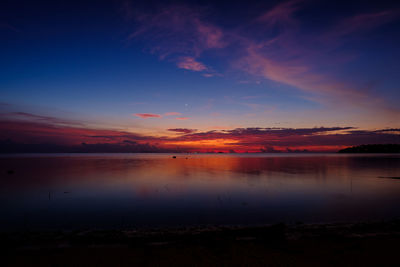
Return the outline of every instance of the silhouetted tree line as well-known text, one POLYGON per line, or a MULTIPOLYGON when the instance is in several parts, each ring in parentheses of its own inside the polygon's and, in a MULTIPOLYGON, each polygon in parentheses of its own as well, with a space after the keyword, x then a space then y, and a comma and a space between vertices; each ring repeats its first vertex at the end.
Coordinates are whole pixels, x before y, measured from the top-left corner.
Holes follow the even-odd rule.
POLYGON ((140 144, 135 142, 129 141, 125 141, 122 143, 112 144, 104 143, 90 144, 82 143, 79 145, 66 145, 46 143, 34 144, 18 143, 11 140, 0 140, 0 153, 69 153, 178 153, 182 151, 170 149, 159 148, 159 147, 149 144, 140 144))
POLYGON ((400 144, 368 144, 370 145, 365 145, 355 146, 343 149, 338 151, 340 153, 400 153, 400 144))

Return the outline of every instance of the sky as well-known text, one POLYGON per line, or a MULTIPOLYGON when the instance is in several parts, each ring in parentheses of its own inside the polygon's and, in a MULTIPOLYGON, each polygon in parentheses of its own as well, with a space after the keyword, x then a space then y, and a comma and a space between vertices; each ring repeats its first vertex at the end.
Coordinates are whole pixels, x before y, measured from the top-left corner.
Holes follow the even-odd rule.
POLYGON ((383 143, 400 143, 400 1, 328 1, 306 0, 272 1, 131 1, 127 0, 93 1, 5 1, 0 2, 0 147, 37 151, 102 151, 115 152, 264 152, 333 151, 353 145, 383 143))

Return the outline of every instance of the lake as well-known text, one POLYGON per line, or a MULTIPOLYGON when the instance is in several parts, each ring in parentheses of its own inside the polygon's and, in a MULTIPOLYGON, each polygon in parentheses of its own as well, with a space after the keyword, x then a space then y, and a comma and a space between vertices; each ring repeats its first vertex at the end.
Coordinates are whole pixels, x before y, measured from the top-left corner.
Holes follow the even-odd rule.
POLYGON ((172 227, 210 225, 253 225, 279 223, 317 223, 391 220, 400 218, 400 178, 400 154, 280 154, 44 154, 4 155, 0 157, 0 203, 1 211, 0 226, 2 231, 73 229, 89 228, 94 229, 152 227, 172 227))

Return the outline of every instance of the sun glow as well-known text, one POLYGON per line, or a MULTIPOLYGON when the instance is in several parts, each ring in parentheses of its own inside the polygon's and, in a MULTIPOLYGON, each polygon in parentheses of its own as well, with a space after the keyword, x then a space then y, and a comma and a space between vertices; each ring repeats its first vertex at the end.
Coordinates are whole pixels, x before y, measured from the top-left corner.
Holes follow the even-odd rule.
POLYGON ((198 140, 182 141, 166 142, 165 145, 177 145, 187 147, 194 147, 211 148, 215 149, 216 148, 230 148, 236 144, 234 143, 238 143, 238 140, 230 139, 206 139, 204 140, 198 140))

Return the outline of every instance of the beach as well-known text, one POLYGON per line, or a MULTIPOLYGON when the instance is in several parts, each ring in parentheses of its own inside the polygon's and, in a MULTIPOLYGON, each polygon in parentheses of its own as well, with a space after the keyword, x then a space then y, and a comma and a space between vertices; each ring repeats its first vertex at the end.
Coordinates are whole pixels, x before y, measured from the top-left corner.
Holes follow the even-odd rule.
POLYGON ((189 266, 334 266, 398 266, 399 262, 397 245, 400 239, 400 221, 339 224, 297 225, 290 226, 283 224, 253 227, 235 227, 213 226, 197 228, 163 229, 89 230, 66 232, 32 232, 1 234, 1 245, 4 253, 3 261, 8 266, 189 266))

